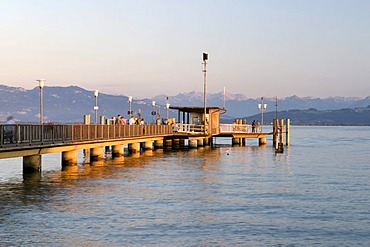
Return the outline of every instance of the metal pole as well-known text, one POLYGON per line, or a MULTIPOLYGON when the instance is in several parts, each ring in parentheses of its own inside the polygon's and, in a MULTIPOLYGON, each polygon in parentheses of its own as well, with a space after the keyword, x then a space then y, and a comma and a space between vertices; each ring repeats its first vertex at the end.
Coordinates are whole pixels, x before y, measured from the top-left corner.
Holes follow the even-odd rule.
POLYGON ((276 119, 278 119, 278 98, 276 95, 276 105, 275 103, 276 109, 276 119))
POLYGON ((97 103, 98 105, 97 95, 95 98, 95 124, 97 124, 98 114, 97 110, 98 112, 97 108, 98 106, 97 103))
POLYGON ((206 78, 206 74, 207 70, 206 68, 208 57, 208 53, 203 53, 203 61, 204 69, 203 67, 204 79, 204 133, 206 133, 206 83, 207 85, 206 78))
POLYGON ((262 99, 262 105, 261 110, 262 108, 261 121, 261 132, 263 132, 263 125, 264 117, 263 119, 264 108, 264 104, 263 103, 264 97, 260 98, 262 99))
POLYGON ((169 108, 168 97, 166 97, 166 118, 168 122, 168 112, 169 108))
POLYGON ((43 124, 43 89, 44 88, 40 87, 40 124, 43 124))
POLYGON ((98 97, 99 91, 97 90, 94 91, 95 100, 95 104, 94 108, 95 112, 95 124, 99 123, 98 122, 98 97))
POLYGON ((155 112, 154 110, 155 106, 155 101, 152 101, 152 122, 154 125, 155 121, 154 123, 155 119, 155 114, 154 116, 155 112))
POLYGON ((37 80, 39 84, 40 92, 40 117, 39 115, 40 119, 40 124, 43 124, 43 89, 45 81, 44 79, 39 79, 41 80, 37 80))
POLYGON ((129 116, 131 119, 132 113, 132 96, 129 96, 128 100, 129 102, 129 116))

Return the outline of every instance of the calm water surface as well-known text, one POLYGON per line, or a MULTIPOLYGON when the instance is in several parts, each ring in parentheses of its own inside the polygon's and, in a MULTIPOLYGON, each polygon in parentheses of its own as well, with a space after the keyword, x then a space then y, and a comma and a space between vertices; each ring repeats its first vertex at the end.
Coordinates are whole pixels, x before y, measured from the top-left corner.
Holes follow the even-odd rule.
POLYGON ((270 139, 265 147, 259 147, 256 140, 247 140, 247 147, 229 147, 230 140, 217 139, 217 148, 202 148, 185 151, 164 152, 160 150, 143 154, 139 157, 125 157, 124 162, 112 161, 91 165, 82 163, 76 167, 61 172, 60 154, 43 155, 43 170, 41 176, 22 178, 22 159, 0 160, 0 246, 370 246, 370 127, 292 127, 291 146, 282 154, 275 155, 270 139))

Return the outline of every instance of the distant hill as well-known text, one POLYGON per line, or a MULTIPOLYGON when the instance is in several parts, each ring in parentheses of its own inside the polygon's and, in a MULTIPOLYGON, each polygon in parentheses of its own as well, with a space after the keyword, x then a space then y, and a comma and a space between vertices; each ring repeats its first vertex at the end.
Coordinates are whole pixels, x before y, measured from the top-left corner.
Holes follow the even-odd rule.
MULTIPOLYGON (((289 116, 294 124, 355 124, 370 125, 370 120, 366 117, 369 113, 370 97, 362 98, 351 98, 339 97, 322 99, 318 98, 291 96, 283 99, 278 99, 278 105, 279 117, 289 116)), ((77 86, 60 87, 56 86, 43 88, 44 102, 44 121, 59 122, 82 122, 84 114, 91 114, 91 119, 94 119, 94 108, 95 100, 93 92, 77 86)), ((8 115, 13 115, 18 121, 29 122, 39 122, 39 87, 29 90, 18 87, 11 87, 0 84, 0 121, 4 121, 8 115)), ((225 97, 221 92, 213 94, 207 94, 207 106, 226 107, 227 112, 221 116, 226 121, 231 121, 236 118, 260 119, 260 112, 256 106, 261 102, 261 98, 253 99, 241 94, 234 94, 226 93, 225 97)), ((156 101, 155 109, 162 117, 166 117, 166 97, 171 106, 203 106, 203 93, 191 92, 171 96, 161 95, 148 99, 134 99, 131 106, 135 116, 140 112, 147 122, 152 122, 152 100, 156 101)), ((118 114, 126 116, 129 109, 128 96, 99 93, 98 100, 99 114, 109 118, 118 114)), ((266 123, 275 117, 276 99, 264 97, 264 102, 268 105, 264 116, 266 123)), ((178 112, 169 110, 169 117, 176 117, 178 112)))
MULTIPOLYGON (((363 125, 368 126, 370 125, 370 105, 366 107, 347 108, 336 110, 318 110, 314 108, 311 108, 307 110, 291 110, 278 112, 278 117, 279 119, 283 118, 284 119, 288 118, 291 119, 291 124, 296 125, 346 125, 359 126, 363 125)), ((276 116, 276 112, 265 112, 264 115, 264 124, 271 124, 276 116)), ((254 120, 261 122, 261 114, 245 117, 249 123, 254 120)))

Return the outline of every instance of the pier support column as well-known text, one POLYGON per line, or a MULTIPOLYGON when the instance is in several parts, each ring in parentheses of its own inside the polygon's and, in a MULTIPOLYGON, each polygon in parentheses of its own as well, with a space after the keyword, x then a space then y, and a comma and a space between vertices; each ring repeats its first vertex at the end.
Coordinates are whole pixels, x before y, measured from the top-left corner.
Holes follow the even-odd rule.
POLYGON ((203 139, 198 139, 197 141, 197 145, 198 147, 202 147, 204 144, 204 143, 203 139))
POLYGON ((140 143, 138 142, 136 143, 129 144, 131 145, 131 152, 134 153, 140 153, 140 143))
POLYGON ((147 141, 146 143, 145 141, 144 148, 146 150, 153 150, 153 142, 151 141, 147 141))
POLYGON ((232 145, 240 145, 240 138, 232 138, 232 145))
POLYGON ((260 145, 265 145, 266 143, 266 137, 262 137, 258 138, 259 140, 259 145, 262 146, 260 145))
POLYGON ((25 174, 37 172, 41 172, 41 155, 33 155, 29 156, 24 156, 23 159, 23 173, 25 174))
POLYGON ((180 147, 180 139, 173 139, 172 146, 174 149, 179 149, 180 147))
POLYGON ((204 146, 209 146, 210 145, 210 141, 209 138, 205 138, 203 141, 204 146))
POLYGON ((164 148, 169 149, 173 148, 172 147, 172 140, 170 139, 166 139, 164 142, 164 148))
POLYGON ((163 147, 163 140, 158 140, 154 142, 154 144, 155 148, 162 149, 163 147))
POLYGON ((102 147, 98 147, 90 149, 90 161, 98 161, 104 159, 104 148, 102 147))
POLYGON ((62 167, 67 166, 73 166, 77 165, 78 161, 78 153, 75 149, 74 151, 66 151, 62 152, 62 167))
POLYGON ((124 152, 124 148, 122 143, 121 145, 116 145, 112 146, 112 157, 119 157, 123 156, 124 152))
POLYGON ((179 147, 180 149, 184 149, 185 145, 185 139, 180 139, 179 142, 179 147))
POLYGON ((246 146, 246 138, 241 138, 241 144, 242 146, 246 146))
POLYGON ((189 148, 197 148, 197 140, 189 140, 189 148))

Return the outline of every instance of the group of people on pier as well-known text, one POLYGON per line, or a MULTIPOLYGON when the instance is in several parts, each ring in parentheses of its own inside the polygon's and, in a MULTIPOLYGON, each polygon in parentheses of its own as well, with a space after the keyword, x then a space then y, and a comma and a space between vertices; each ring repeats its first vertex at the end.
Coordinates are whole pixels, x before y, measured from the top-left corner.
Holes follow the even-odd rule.
POLYGON ((133 116, 132 116, 127 120, 125 117, 118 114, 117 117, 118 118, 112 117, 111 122, 112 120, 112 124, 123 125, 144 125, 145 123, 144 118, 136 118, 133 116))

